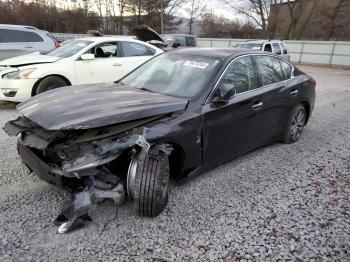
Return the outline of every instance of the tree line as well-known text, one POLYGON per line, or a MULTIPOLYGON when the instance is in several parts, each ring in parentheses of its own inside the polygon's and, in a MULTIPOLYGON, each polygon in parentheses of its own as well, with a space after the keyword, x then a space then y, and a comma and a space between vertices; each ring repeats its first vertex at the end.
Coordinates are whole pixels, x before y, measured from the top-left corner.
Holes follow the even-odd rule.
POLYGON ((47 31, 54 32, 84 33, 89 30, 93 29, 101 31, 106 34, 128 34, 135 25, 146 24, 160 33, 173 33, 177 32, 195 34, 202 37, 233 38, 280 38, 287 39, 350 40, 350 36, 345 33, 350 31, 347 15, 350 10, 350 0, 218 0, 214 3, 220 3, 220 7, 211 6, 213 1, 207 0, 31 0, 0 0, 0 23, 31 25, 47 31), (229 18, 217 14, 218 8, 224 9, 232 14, 229 18), (179 13, 183 14, 186 18, 177 17, 179 13))

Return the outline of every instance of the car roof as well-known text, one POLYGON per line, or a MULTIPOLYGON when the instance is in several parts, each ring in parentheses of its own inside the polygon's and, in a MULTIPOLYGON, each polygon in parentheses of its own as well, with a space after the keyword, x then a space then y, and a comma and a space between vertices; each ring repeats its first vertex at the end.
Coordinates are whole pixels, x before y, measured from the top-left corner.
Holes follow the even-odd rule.
POLYGON ((0 27, 5 28, 11 28, 16 29, 14 28, 21 29, 37 30, 39 30, 38 28, 31 26, 21 25, 5 24, 0 24, 0 27))
POLYGON ((162 50, 155 46, 143 41, 136 39, 135 36, 105 36, 101 37, 88 37, 80 38, 68 39, 71 40, 83 40, 90 41, 96 43, 101 43, 109 41, 127 41, 142 44, 150 47, 151 48, 158 50, 162 50))
POLYGON ((182 48, 170 51, 169 52, 178 54, 199 56, 207 57, 220 58, 225 59, 232 56, 237 56, 246 54, 250 54, 263 53, 260 51, 253 51, 249 49, 231 48, 200 48, 192 47, 190 48, 182 48))
POLYGON ((278 40, 252 40, 250 41, 244 41, 237 44, 261 44, 270 42, 271 43, 279 43, 284 41, 278 40))
POLYGON ((128 39, 129 40, 138 40, 134 38, 136 37, 130 36, 105 36, 101 37, 88 37, 76 38, 73 40, 84 40, 96 42, 101 42, 106 41, 115 40, 115 41, 128 39))
POLYGON ((163 34, 160 36, 188 36, 195 37, 195 35, 187 34, 174 34, 168 33, 170 34, 163 34))

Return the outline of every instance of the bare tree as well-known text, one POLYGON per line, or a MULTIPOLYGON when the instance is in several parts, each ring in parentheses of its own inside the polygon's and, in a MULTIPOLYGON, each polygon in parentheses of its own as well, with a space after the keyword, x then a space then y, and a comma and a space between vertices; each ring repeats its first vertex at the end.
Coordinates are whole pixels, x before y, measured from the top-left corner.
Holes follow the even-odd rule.
MULTIPOLYGON (((264 31, 266 31, 267 20, 269 11, 269 1, 259 0, 240 0, 236 1, 224 0, 220 0, 220 3, 221 2, 229 7, 234 10, 234 11, 244 15, 251 19, 264 31)), ((270 0, 273 1, 275 0, 270 0)))
MULTIPOLYGON (((337 21, 336 21, 339 16, 340 11, 345 7, 345 5, 349 3, 348 0, 339 0, 335 7, 334 8, 333 12, 330 16, 330 28, 328 31, 327 40, 330 40, 334 38, 335 36, 335 32, 338 26, 337 25, 337 21)), ((341 24, 340 28, 342 26, 341 24)))
POLYGON ((205 7, 206 1, 198 0, 190 0, 190 8, 187 9, 187 13, 188 12, 190 17, 189 20, 188 24, 189 28, 188 33, 191 34, 193 33, 193 26, 195 21, 195 17, 197 17, 205 7))

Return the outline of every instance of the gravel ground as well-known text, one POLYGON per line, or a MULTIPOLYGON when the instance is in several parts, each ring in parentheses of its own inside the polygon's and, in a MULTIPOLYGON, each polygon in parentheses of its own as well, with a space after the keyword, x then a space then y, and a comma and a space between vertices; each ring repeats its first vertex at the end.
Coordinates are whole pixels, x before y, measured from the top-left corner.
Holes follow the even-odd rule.
MULTIPOLYGON (((97 207, 92 215, 94 222, 87 228, 64 235, 58 235, 52 222, 64 200, 70 197, 68 193, 39 181, 34 175, 28 175, 16 152, 15 139, 9 138, 0 130, 0 261, 71 261, 76 260, 99 261, 133 260, 200 261, 277 261, 349 261, 350 253, 350 71, 309 67, 301 67, 317 80, 317 100, 314 113, 300 141, 292 145, 277 144, 262 148, 219 167, 182 185, 170 187, 169 204, 161 215, 154 219, 140 218, 134 213, 129 202, 118 208, 110 202, 106 202, 97 207)), ((0 125, 17 116, 12 104, 4 104, 0 110, 0 125)))

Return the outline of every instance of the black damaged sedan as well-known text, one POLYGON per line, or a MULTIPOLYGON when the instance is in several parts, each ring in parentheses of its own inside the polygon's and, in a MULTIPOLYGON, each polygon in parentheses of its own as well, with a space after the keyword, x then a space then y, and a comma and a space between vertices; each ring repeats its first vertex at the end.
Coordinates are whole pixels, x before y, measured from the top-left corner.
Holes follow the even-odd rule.
MULTIPOLYGON (((314 106, 316 81, 281 58, 270 54, 237 49, 212 49, 190 48, 165 53, 145 63, 122 79, 114 83, 89 85, 58 88, 39 95, 17 106, 22 116, 5 124, 4 130, 10 135, 18 137, 18 151, 25 165, 42 179, 58 186, 68 186, 79 192, 87 192, 89 203, 99 199, 110 198, 119 204, 126 193, 141 216, 157 216, 167 204, 169 177, 180 178, 201 173, 258 147, 277 142, 292 143, 297 141, 309 119, 314 106)), ((85 213, 80 210, 79 215, 85 213)))

